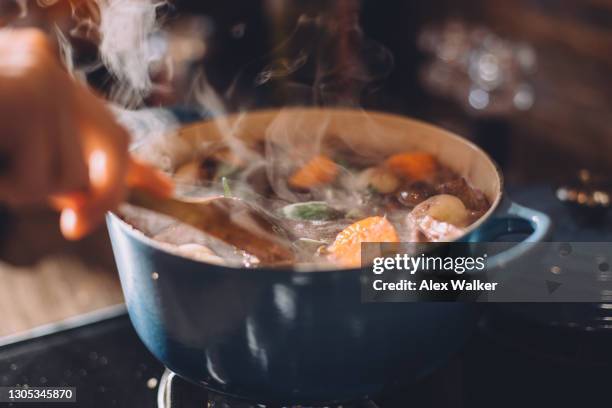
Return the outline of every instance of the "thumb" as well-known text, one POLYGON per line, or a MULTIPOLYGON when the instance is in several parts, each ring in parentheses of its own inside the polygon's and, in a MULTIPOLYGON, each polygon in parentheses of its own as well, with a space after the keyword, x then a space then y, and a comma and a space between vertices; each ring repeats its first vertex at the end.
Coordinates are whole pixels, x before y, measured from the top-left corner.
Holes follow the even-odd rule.
MULTIPOLYGON (((60 229, 65 237, 72 240, 81 238, 94 228, 101 220, 97 214, 100 211, 93 211, 88 204, 88 198, 86 194, 80 193, 75 193, 54 197, 52 201, 52 205, 61 210, 60 223, 60 229)), ((171 179, 159 171, 135 159, 130 158, 125 183, 130 188, 138 188, 148 191, 157 196, 164 197, 170 197, 175 189, 171 179)))

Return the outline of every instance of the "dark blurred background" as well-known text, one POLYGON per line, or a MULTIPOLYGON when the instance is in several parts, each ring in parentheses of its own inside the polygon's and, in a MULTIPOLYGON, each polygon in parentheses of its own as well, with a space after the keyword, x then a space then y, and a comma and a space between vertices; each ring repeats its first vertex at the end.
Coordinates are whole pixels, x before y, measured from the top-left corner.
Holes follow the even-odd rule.
MULTIPOLYGON (((325 1, 230 0, 221 2, 184 0, 174 0, 157 10, 164 24, 185 27, 189 22, 187 16, 207 16, 206 53, 202 62, 211 83, 220 91, 224 91, 245 67, 262 58, 285 40, 295 29, 300 15, 338 14, 360 7, 360 22, 366 35, 389 49, 395 60, 394 69, 374 96, 360 102, 366 107, 400 112, 444 125, 469 138, 476 138, 488 148, 498 141, 506 151, 497 153, 509 180, 519 182, 561 179, 581 166, 609 169, 612 164, 612 128, 607 124, 612 112, 612 78, 609 74, 612 60, 612 0, 568 0, 561 2, 545 0, 518 0, 513 2, 472 0, 458 2, 439 0, 422 2, 391 0, 382 3, 374 0, 350 1, 345 0, 325 1), (493 113, 484 113, 465 105, 468 98, 450 97, 425 86, 421 73, 433 56, 418 46, 419 38, 427 28, 439 29, 449 22, 454 22, 468 29, 481 28, 507 42, 531 47, 537 59, 535 66, 525 77, 534 95, 533 105, 523 111, 507 107, 493 113)), ((37 3, 50 5, 42 8, 33 1, 26 19, 12 19, 12 25, 45 25, 52 34, 56 23, 66 33, 75 25, 67 1, 48 0, 37 3)), ((88 74, 92 83, 104 91, 112 82, 103 68, 88 74)), ((96 49, 73 37, 77 58, 87 62, 96 49)), ((172 105, 172 98, 152 95, 146 102, 150 105, 161 104, 172 105)), ((88 14, 85 0, 72 0, 76 14, 88 14)), ((10 15, 7 5, 4 15, 10 15)))
MULTIPOLYGON (((184 37, 190 35, 189 25, 204 20, 206 53, 194 62, 203 67, 212 87, 224 93, 241 73, 266 62, 261 60, 295 31, 300 16, 322 14, 341 19, 343 14, 358 9, 363 32, 371 39, 385 46, 394 57, 394 69, 358 100, 363 107, 402 113, 424 119, 450 129, 482 146, 499 162, 509 186, 547 185, 549 189, 574 177, 579 168, 588 168, 610 179, 612 164, 612 75, 612 0, 532 0, 498 1, 492 0, 364 1, 200 0, 174 0, 156 10, 161 21, 184 37)), ((21 310, 22 319, 0 329, 0 335, 69 314, 117 302, 122 298, 113 273, 114 267, 104 230, 76 246, 65 244, 57 231, 56 214, 38 210, 3 210, 0 258, 13 263, 38 265, 29 278, 7 264, 0 264, 0 276, 4 281, 30 288, 25 290, 31 299, 36 275, 47 276, 47 280, 71 281, 52 295, 48 285, 43 290, 47 298, 36 310, 26 305, 21 310), (46 305, 76 288, 90 287, 76 304, 51 315, 40 315, 46 305), (50 253, 79 258, 80 262, 68 264, 56 260, 49 265, 40 263, 41 257, 50 253)), ((61 31, 74 47, 77 65, 86 66, 97 60, 97 32, 81 29, 74 37, 75 19, 90 19, 95 24, 99 14, 92 2, 55 0, 27 1, 28 13, 22 16, 16 2, 1 0, 0 5, 0 25, 41 27, 54 37, 61 31)), ((171 91, 154 90, 129 107, 135 108, 183 105, 191 83, 170 83, 171 91)), ((95 65, 86 73, 91 85, 112 99, 115 79, 104 67, 95 65)), ((13 300, 0 307, 3 316, 16 314, 18 293, 13 290, 13 300)), ((162 70, 158 70, 153 79, 162 83, 170 81, 162 70)), ((253 105, 282 104, 282 100, 267 100, 253 105)), ((177 51, 169 41, 169 52, 177 51)))
MULTIPOLYGON (((612 0, 570 0, 561 2, 544 0, 492 1, 477 0, 461 1, 385 1, 363 0, 361 8, 361 24, 366 35, 389 48, 395 58, 395 68, 370 106, 379 109, 392 110, 423 118, 453 129, 465 137, 473 138, 493 151, 504 166, 505 175, 509 181, 526 183, 562 180, 582 166, 611 169, 612 129, 608 122, 612 115, 612 78, 609 74, 612 62, 612 0), (452 20, 471 26, 481 26, 509 41, 529 44, 537 56, 537 69, 528 77, 535 97, 532 107, 524 112, 506 108, 498 114, 487 116, 468 108, 457 99, 440 96, 425 87, 418 73, 431 56, 417 47, 419 35, 428 27, 442 25, 452 20), (496 141, 508 151, 500 152, 495 147, 496 141)), ((202 13, 221 18, 208 55, 213 81, 228 81, 236 69, 260 55, 279 34, 291 32, 298 16, 304 12, 316 13, 336 2, 283 2, 281 17, 272 18, 261 10, 275 2, 240 1, 210 2, 181 0, 176 8, 195 13, 202 13), (246 25, 245 35, 239 39, 232 37, 231 28, 240 22, 246 25)))

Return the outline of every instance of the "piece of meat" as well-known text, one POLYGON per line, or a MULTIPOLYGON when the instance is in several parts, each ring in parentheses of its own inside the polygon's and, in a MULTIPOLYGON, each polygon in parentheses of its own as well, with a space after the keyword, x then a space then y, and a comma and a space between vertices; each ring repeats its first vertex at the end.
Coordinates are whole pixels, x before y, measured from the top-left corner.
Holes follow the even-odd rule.
POLYGON ((464 229, 455 226, 449 223, 440 221, 428 215, 419 218, 409 215, 406 221, 407 226, 411 229, 412 233, 411 242, 422 242, 421 234, 426 237, 426 241, 435 242, 450 242, 460 237, 465 233, 464 229))
POLYGON ((482 192, 471 187, 463 177, 460 177, 453 180, 443 183, 436 188, 437 194, 448 194, 453 195, 459 198, 469 210, 485 213, 489 206, 488 201, 482 192))
POLYGON ((398 202, 404 206, 410 208, 417 206, 419 204, 435 194, 435 190, 433 186, 426 182, 418 181, 407 185, 401 188, 396 195, 398 202))

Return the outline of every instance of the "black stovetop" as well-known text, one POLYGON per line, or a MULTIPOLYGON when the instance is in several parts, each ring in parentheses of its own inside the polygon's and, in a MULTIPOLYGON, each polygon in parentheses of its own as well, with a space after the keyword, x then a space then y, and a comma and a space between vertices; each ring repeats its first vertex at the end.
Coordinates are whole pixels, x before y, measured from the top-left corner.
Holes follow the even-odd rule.
MULTIPOLYGON (((503 407, 532 406, 575 407, 608 406, 612 400, 610 385, 612 378, 612 333, 559 328, 548 328, 524 321, 502 320, 497 316, 497 326, 490 325, 486 317, 461 352, 433 373, 417 382, 408 383, 406 379, 399 379, 397 384, 374 399, 381 408, 402 407, 503 407)), ((72 386, 77 388, 77 402, 64 405, 71 408, 82 407, 156 407, 158 382, 165 368, 144 348, 125 314, 100 321, 20 341, 0 347, 0 386, 23 384, 34 386, 72 386)), ((511 192, 512 198, 521 203, 547 212, 557 219, 571 220, 565 209, 553 198, 551 188, 529 188, 511 192)), ((578 226, 570 222, 557 225, 554 239, 562 241, 612 241, 612 230, 609 218, 595 227, 578 226)), ((181 382, 179 388, 190 391, 190 398, 183 399, 183 407, 204 407, 205 392, 181 382)), ((15 403, 15 407, 38 406, 15 403)), ((492 310, 495 305, 484 305, 492 310)), ((61 406, 49 403, 43 406, 61 406)))
MULTIPOLYGON (((612 358, 604 352, 601 359, 580 358, 580 349, 589 348, 590 340, 605 341, 612 349, 612 335, 582 334, 569 341, 565 337, 573 334, 562 331, 535 334, 543 339, 566 343, 565 354, 550 354, 541 349, 526 349, 489 333, 482 326, 458 355, 427 377, 413 384, 400 383, 374 399, 381 408, 430 407, 508 407, 512 406, 579 407, 602 406, 603 401, 609 401, 610 381, 612 377, 612 358), (572 344, 578 349, 573 353, 572 344)), ((134 407, 157 407, 157 386, 164 369, 142 345, 131 326, 126 315, 5 347, 0 352, 1 385, 28 384, 32 386, 72 386, 77 388, 77 402, 63 405, 71 408, 134 407)), ((204 407, 205 392, 183 382, 181 389, 191 392, 190 398, 183 398, 182 407, 204 407)), ((37 405, 15 404, 15 407, 33 407, 37 405)), ((44 404, 52 407, 60 404, 44 404)))

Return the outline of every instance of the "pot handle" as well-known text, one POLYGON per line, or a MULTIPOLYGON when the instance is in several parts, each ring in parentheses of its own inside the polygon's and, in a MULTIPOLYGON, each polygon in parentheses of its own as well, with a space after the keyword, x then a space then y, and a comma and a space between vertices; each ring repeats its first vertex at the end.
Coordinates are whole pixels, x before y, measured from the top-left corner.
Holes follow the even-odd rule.
POLYGON ((551 230, 551 220, 549 216, 539 211, 524 207, 507 199, 502 202, 501 208, 487 221, 480 227, 465 238, 464 242, 493 242, 505 235, 517 233, 529 234, 525 239, 509 249, 500 253, 494 255, 489 258, 487 264, 489 269, 504 265, 524 255, 534 246, 529 243, 542 242, 547 238, 551 230))

